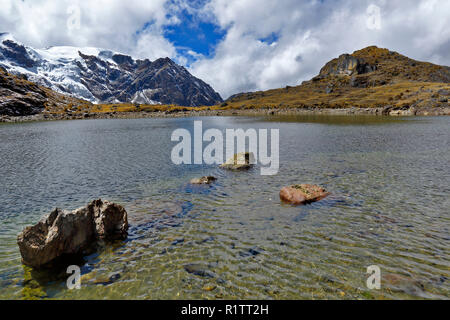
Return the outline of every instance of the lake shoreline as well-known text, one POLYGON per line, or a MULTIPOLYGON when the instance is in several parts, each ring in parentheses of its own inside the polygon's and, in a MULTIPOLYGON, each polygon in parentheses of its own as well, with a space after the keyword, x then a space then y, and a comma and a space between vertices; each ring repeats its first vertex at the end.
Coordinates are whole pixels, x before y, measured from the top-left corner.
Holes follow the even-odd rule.
POLYGON ((324 108, 269 108, 247 109, 229 109, 207 110, 192 110, 184 111, 174 110, 163 112, 148 112, 144 111, 138 112, 117 112, 95 113, 59 114, 43 113, 27 116, 0 116, 0 122, 7 123, 17 123, 22 122, 45 121, 78 120, 87 119, 129 119, 152 118, 175 118, 198 117, 225 116, 265 116, 269 115, 273 116, 278 115, 344 115, 350 116, 355 115, 390 116, 450 116, 450 107, 446 107, 427 109, 416 109, 412 108, 406 109, 396 109, 388 107, 380 108, 346 108, 342 109, 324 108))

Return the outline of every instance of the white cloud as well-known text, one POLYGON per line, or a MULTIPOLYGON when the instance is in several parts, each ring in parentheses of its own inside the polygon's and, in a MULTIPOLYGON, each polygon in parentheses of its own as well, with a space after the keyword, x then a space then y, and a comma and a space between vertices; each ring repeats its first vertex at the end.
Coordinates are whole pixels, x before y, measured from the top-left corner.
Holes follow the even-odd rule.
POLYGON ((137 58, 154 60, 163 57, 177 57, 176 48, 168 40, 154 32, 147 30, 140 35, 137 40, 136 45, 133 51, 133 56, 137 58))
POLYGON ((243 91, 261 90, 289 85, 295 85, 314 76, 327 61, 345 52, 349 53, 370 45, 389 48, 414 58, 449 65, 450 61, 450 23, 448 17, 450 10, 450 1, 422 0, 415 1, 413 6, 410 0, 387 1, 383 0, 363 1, 340 0, 336 1, 306 1, 292 0, 270 1, 248 0, 213 0, 203 9, 203 16, 215 22, 222 28, 228 30, 225 39, 217 46, 215 56, 199 60, 191 66, 191 71, 208 82, 225 97, 243 91), (380 28, 368 28, 368 13, 367 9, 371 4, 380 8, 380 28), (275 32, 279 37, 274 45, 258 41, 275 32))
POLYGON ((141 55, 147 51, 152 59, 158 55, 165 55, 176 56, 176 51, 173 45, 163 37, 163 26, 180 22, 173 18, 167 17, 166 0, 154 0, 150 1, 130 0, 125 1, 119 0, 75 1, 67 0, 27 0, 23 1, 13 0, 0 0, 0 30, 10 32, 20 41, 28 45, 38 48, 53 45, 92 46, 115 50, 125 53, 141 55), (68 20, 73 18, 74 11, 68 8, 79 7, 80 17, 79 29, 72 29, 68 27, 68 20), (148 22, 152 22, 149 28, 139 33, 148 22))
POLYGON ((93 46, 115 50, 141 58, 170 57, 183 64, 196 59, 190 66, 190 71, 210 84, 225 98, 232 94, 243 91, 260 90, 297 84, 316 75, 323 64, 342 53, 349 52, 371 45, 389 48, 416 59, 450 65, 450 23, 448 17, 450 10, 450 1, 432 0, 398 0, 394 1, 376 0, 209 0, 206 4, 201 0, 153 0, 149 1, 129 0, 70 1, 66 0, 0 0, 0 31, 10 31, 18 40, 35 47, 56 45, 93 46), (224 39, 218 44, 212 56, 204 56, 186 48, 176 48, 164 35, 165 26, 181 23, 178 15, 182 10, 186 10, 200 20, 211 22, 227 32, 224 39), (69 18, 68 7, 78 5, 81 13, 80 28, 72 31, 66 26, 69 18), (368 5, 374 5, 380 8, 380 28, 368 28, 368 5), (271 37, 275 42, 261 41, 271 37))

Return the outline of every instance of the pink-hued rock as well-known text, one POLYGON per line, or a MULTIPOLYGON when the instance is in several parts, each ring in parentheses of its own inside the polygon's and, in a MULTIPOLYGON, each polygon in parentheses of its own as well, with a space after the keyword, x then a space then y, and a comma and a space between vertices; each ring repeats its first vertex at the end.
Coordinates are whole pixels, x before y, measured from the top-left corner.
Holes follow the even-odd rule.
POLYGON ((110 240, 125 239, 128 234, 128 226, 127 213, 122 206, 107 201, 95 200, 87 206, 73 211, 68 211, 56 209, 34 226, 26 227, 18 237, 18 243, 23 263, 36 268, 42 267, 65 255, 70 255, 81 254, 98 240, 110 240))
POLYGON ((323 188, 315 185, 302 184, 300 185, 295 185, 287 187, 282 188, 280 192, 280 199, 285 202, 297 205, 310 203, 315 202, 321 200, 331 194, 323 188))

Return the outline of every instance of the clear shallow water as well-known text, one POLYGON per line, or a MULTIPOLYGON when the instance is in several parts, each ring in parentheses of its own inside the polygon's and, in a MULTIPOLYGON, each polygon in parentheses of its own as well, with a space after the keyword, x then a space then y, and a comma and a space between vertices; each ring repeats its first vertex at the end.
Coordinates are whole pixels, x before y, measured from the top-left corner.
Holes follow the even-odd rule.
POLYGON ((12 124, 0 125, 1 172, 0 177, 0 299, 43 298, 66 299, 361 299, 429 298, 448 299, 450 295, 450 201, 450 117, 398 118, 301 116, 295 117, 241 117, 181 119, 97 120, 12 124), (152 222, 142 225, 132 224, 128 241, 106 246, 97 254, 84 258, 82 290, 66 291, 64 274, 35 272, 21 265, 15 236, 27 225, 33 224, 55 207, 75 209, 99 197, 121 203, 127 210, 131 220, 142 217, 152 222), (259 168, 240 173, 224 172, 214 166, 175 166, 170 162, 171 134, 177 128, 192 129, 194 120, 203 120, 203 128, 280 128, 280 170, 277 176, 260 176, 259 168), (311 183, 323 185, 334 195, 313 205, 294 207, 280 203, 278 194, 281 187, 296 183, 311 183), (382 290, 374 291, 366 288, 366 268, 371 265, 379 265, 382 272, 382 290), (220 179, 212 187, 193 187, 188 185, 189 179, 212 174, 220 179), (185 271, 185 264, 198 264, 207 276, 198 276, 185 271))

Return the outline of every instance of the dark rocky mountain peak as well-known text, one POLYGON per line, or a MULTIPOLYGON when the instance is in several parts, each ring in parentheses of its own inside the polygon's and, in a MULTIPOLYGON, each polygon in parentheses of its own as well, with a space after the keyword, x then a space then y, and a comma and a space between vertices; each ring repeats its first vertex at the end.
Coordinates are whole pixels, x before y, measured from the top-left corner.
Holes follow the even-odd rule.
POLYGON ((19 43, 9 34, 2 33, 0 37, 0 66, 4 67, 8 72, 16 75, 23 74, 27 76, 29 80, 53 90, 95 103, 172 104, 186 106, 210 106, 222 102, 222 98, 206 83, 190 74, 188 70, 166 57, 151 61, 147 59, 135 60, 131 56, 111 51, 94 48, 52 47, 45 49, 34 49, 19 43))

